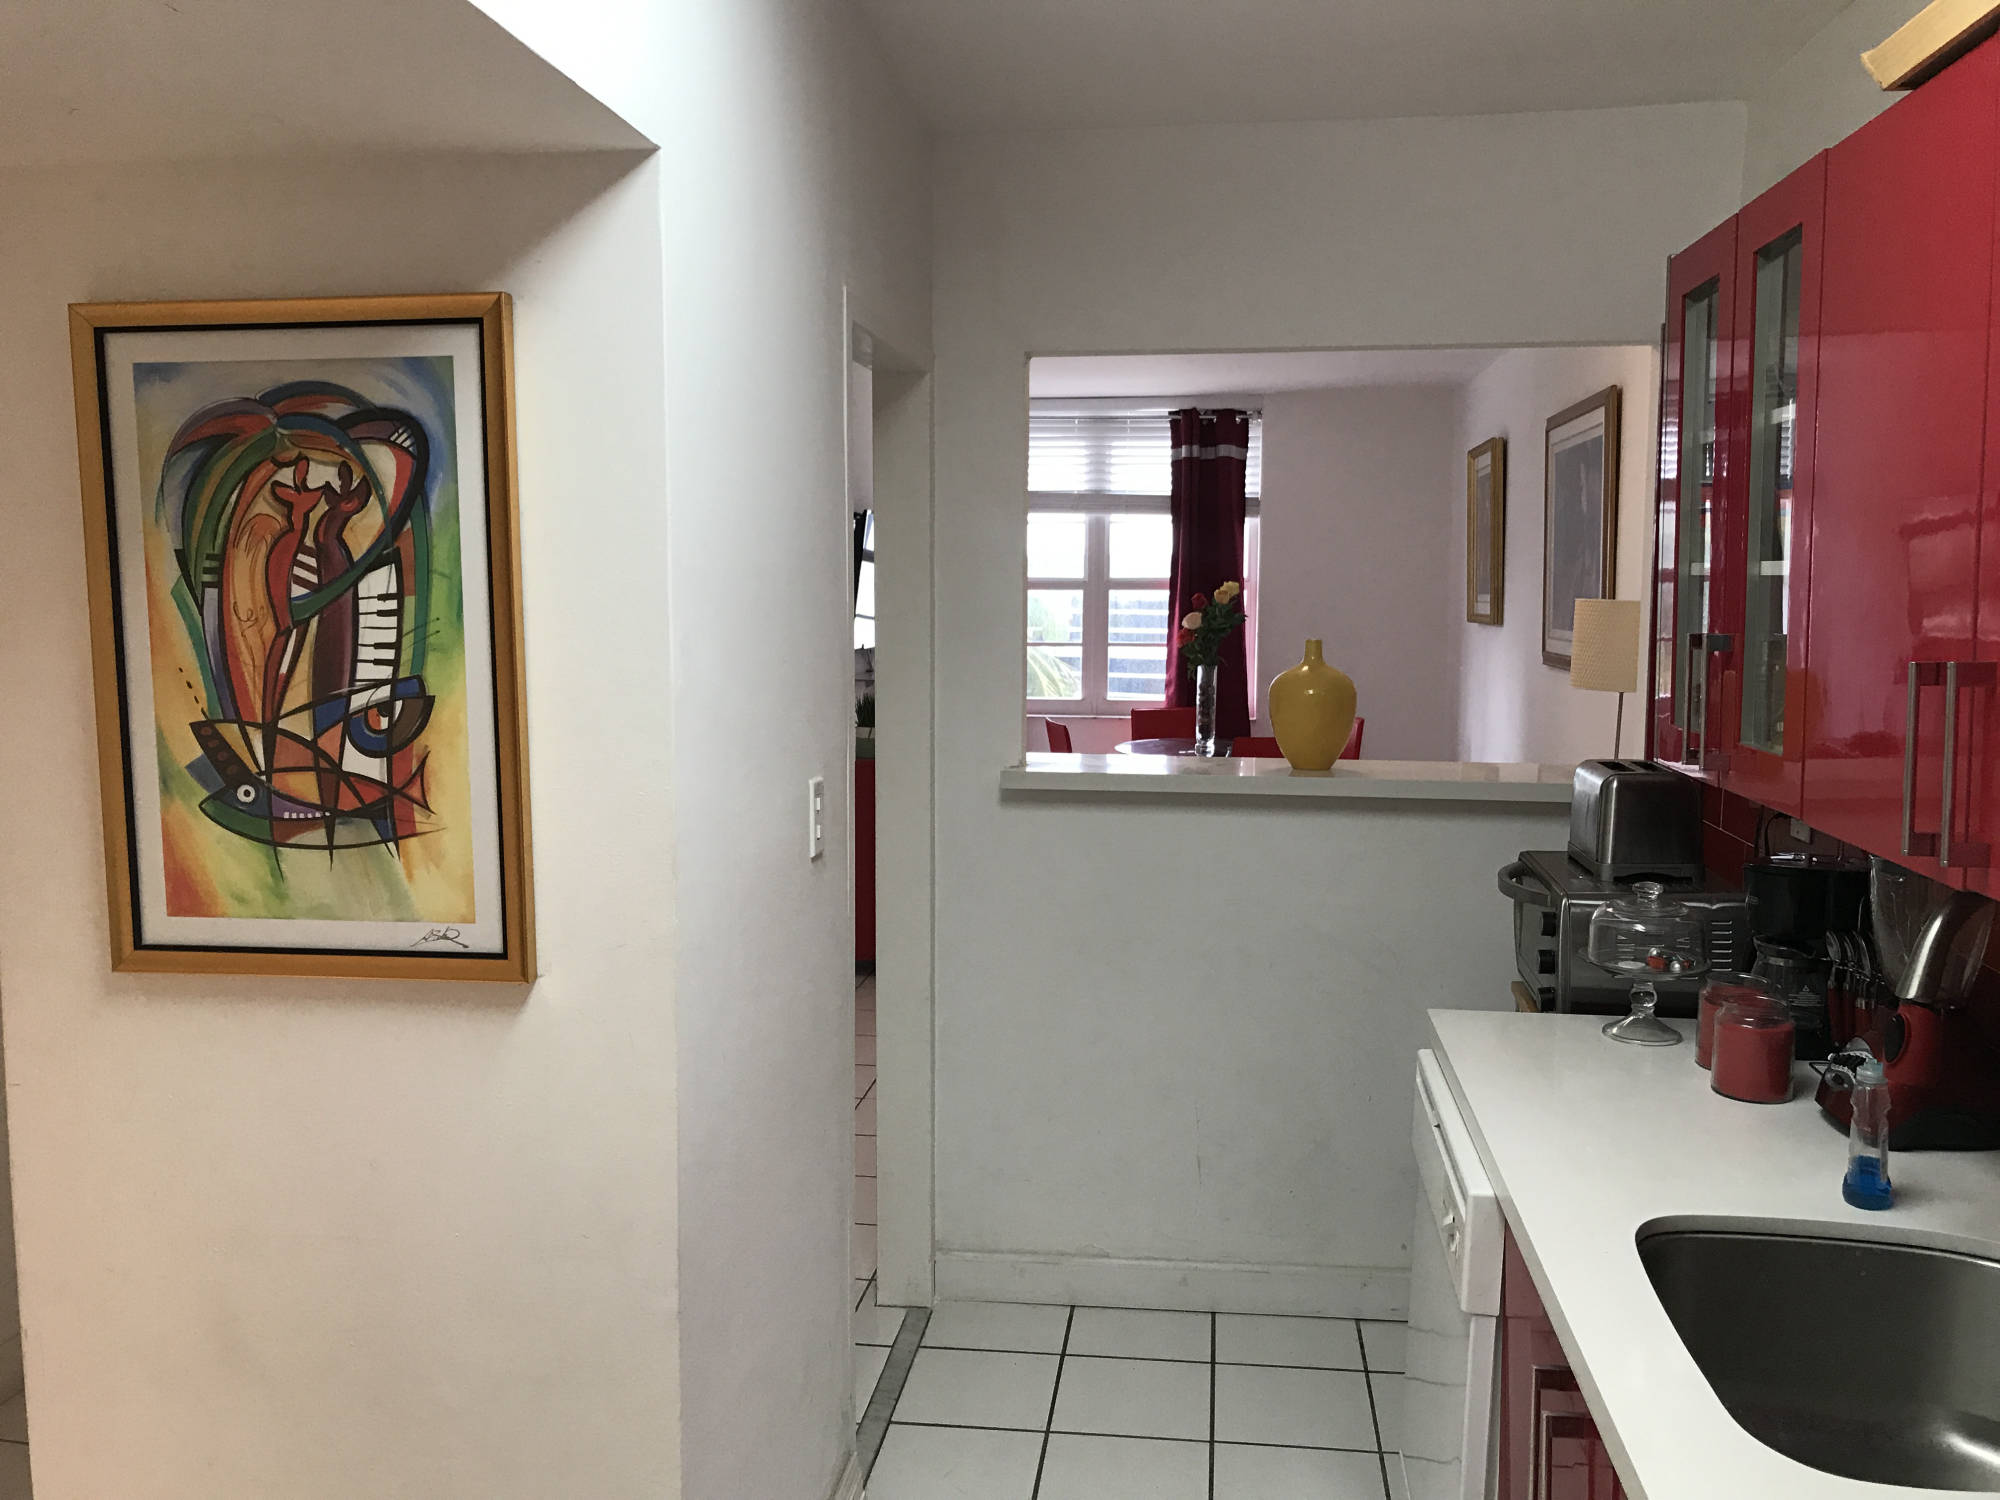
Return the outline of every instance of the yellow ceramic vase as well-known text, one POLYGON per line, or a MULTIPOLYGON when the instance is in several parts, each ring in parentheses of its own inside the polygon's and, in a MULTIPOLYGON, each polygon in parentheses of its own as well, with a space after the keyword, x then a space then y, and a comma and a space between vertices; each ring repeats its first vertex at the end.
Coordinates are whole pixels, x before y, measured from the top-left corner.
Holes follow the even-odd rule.
POLYGON ((1351 733, 1356 711, 1356 689, 1349 676, 1324 661, 1321 639, 1308 639, 1301 663, 1276 677, 1270 685, 1268 697, 1270 719, 1282 753, 1295 770, 1324 771, 1332 769, 1351 733))

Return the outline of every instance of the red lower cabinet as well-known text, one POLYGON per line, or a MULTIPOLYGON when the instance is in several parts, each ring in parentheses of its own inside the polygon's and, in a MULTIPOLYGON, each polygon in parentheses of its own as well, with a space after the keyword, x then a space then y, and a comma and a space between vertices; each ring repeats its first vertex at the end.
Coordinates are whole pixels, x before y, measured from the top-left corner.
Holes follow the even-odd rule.
POLYGON ((1510 1229, 1506 1237, 1500 1344, 1502 1390, 1498 1500, 1625 1500, 1625 1494, 1510 1229))

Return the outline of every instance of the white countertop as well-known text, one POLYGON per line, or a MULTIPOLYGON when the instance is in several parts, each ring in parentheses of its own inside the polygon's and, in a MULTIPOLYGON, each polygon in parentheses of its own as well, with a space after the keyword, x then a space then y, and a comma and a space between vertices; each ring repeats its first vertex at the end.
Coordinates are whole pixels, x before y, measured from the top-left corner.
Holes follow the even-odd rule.
POLYGON ((1276 798, 1426 800, 1562 804, 1570 802, 1575 766, 1563 765, 1361 760, 1341 762, 1330 772, 1295 772, 1284 759, 1029 753, 1023 765, 1001 771, 1003 791, 1115 797, 1177 795, 1276 798))
POLYGON ((1692 1360, 1654 1293, 1636 1252, 1635 1235, 1650 1222, 1674 1218, 1679 1226, 1803 1231, 2000 1255, 2000 1153, 1909 1153, 1891 1157, 1897 1206, 1879 1214, 1848 1208, 1840 1196, 1845 1136, 1823 1120, 1811 1099, 1812 1070, 1797 1066, 1794 1099, 1783 1107, 1744 1104, 1713 1094, 1689 1043, 1665 1049, 1620 1045, 1600 1036, 1602 1017, 1431 1011, 1438 1050, 1537 1285, 1632 1500, 1964 1500, 1965 1492, 1871 1484, 1817 1472, 1766 1447, 1734 1423, 1692 1360))

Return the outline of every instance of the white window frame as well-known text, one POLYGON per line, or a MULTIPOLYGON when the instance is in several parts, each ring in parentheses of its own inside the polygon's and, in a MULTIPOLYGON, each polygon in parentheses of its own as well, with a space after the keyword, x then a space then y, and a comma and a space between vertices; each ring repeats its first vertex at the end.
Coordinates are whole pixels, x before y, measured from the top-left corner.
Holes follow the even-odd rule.
MULTIPOLYGON (((1126 515, 1168 516, 1168 505, 1159 497, 1051 492, 1030 494, 1028 514, 1082 515, 1086 522, 1085 571, 1081 577, 1027 576, 1024 550, 1023 618, 1023 662, 1028 646, 1062 644, 1029 641, 1026 621, 1028 593, 1038 589, 1077 588, 1083 591, 1082 696, 1065 699, 1025 697, 1026 712, 1033 717, 1126 717, 1132 710, 1163 707, 1167 698, 1111 697, 1108 690, 1109 594, 1114 589, 1168 591, 1168 633, 1171 638, 1182 609, 1171 597, 1171 579, 1110 578, 1109 571, 1109 533, 1111 520, 1126 515)), ((1260 519, 1253 508, 1245 523, 1245 646, 1250 678, 1250 713, 1257 713, 1256 650, 1256 607, 1260 519)))
MULTIPOLYGON (((1090 717, 1117 717, 1138 709, 1164 706, 1165 694, 1154 698, 1112 697, 1108 690, 1109 628, 1109 595, 1112 590, 1151 590, 1170 594, 1170 579, 1110 578, 1109 535, 1111 520, 1123 514, 1161 515, 1157 505, 1106 510, 1076 504, 1077 496, 1044 496, 1049 503, 1032 506, 1031 513, 1083 516, 1086 523, 1085 571, 1082 577, 1025 577, 1024 585, 1023 643, 1027 646, 1059 644, 1027 640, 1026 609, 1028 594, 1039 589, 1080 589, 1083 594, 1082 633, 1082 697, 1065 699, 1026 698, 1029 712, 1042 715, 1090 717)), ((1172 635, 1173 605, 1169 597, 1168 634, 1172 635)))

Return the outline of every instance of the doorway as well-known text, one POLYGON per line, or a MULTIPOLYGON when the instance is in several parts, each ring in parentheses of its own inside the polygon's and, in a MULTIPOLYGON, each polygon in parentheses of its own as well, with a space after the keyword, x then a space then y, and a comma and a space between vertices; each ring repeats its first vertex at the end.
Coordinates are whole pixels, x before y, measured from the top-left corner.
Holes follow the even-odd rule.
POLYGON ((852 884, 855 925, 855 1167, 851 1253, 857 1441, 864 1473, 871 1466, 926 1320, 930 1295, 929 1035, 884 1047, 881 1017, 929 1014, 930 542, 931 388, 926 370, 857 323, 851 327, 847 364, 847 549, 852 582, 854 661, 852 884))

